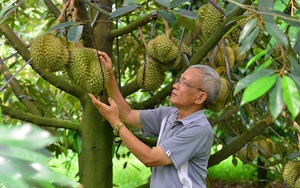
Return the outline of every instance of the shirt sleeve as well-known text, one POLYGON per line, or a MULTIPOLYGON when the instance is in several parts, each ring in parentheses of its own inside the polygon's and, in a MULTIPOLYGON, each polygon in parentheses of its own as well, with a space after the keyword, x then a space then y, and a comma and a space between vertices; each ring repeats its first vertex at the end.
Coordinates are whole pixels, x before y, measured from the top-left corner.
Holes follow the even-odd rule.
POLYGON ((161 125, 161 123, 163 119, 166 115, 170 109, 171 108, 166 107, 162 107, 160 108, 145 110, 140 110, 140 120, 142 124, 143 134, 143 136, 147 137, 158 137, 161 125))
POLYGON ((181 131, 177 134, 170 138, 162 142, 160 145, 164 151, 169 157, 172 161, 176 168, 179 169, 184 163, 190 159, 195 156, 201 157, 201 155, 205 156, 209 155, 213 140, 213 132, 210 126, 202 126, 198 124, 194 125, 181 131))

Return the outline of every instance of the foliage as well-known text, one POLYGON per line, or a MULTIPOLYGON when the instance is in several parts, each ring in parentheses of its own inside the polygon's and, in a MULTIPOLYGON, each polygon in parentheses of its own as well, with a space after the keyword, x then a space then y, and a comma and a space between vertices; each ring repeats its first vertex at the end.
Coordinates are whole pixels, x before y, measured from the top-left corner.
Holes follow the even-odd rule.
POLYGON ((48 151, 43 148, 56 140, 56 138, 50 135, 50 133, 35 126, 28 124, 22 126, 14 127, 7 125, 1 125, 0 130, 0 182, 7 187, 23 187, 34 186, 48 188, 53 188, 59 185, 75 187, 78 183, 72 179, 63 176, 50 170, 48 166, 48 158, 51 156, 48 151))

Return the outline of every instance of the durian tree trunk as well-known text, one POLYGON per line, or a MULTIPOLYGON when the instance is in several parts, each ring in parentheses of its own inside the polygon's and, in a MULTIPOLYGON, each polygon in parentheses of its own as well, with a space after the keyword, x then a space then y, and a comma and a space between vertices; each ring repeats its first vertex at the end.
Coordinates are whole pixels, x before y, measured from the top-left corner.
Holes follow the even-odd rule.
MULTIPOLYGON (((268 172, 266 168, 257 168, 257 171, 258 175, 257 173, 258 181, 258 188, 265 188, 267 186, 268 182, 268 172)), ((265 167, 265 165, 264 161, 260 158, 258 158, 257 162, 258 166, 262 166, 265 167)))
POLYGON ((99 113, 88 98, 86 99, 83 105, 84 114, 83 117, 83 124, 81 130, 82 150, 79 156, 79 171, 80 183, 84 185, 84 187, 92 187, 103 188, 112 187, 112 146, 113 136, 111 127, 99 116, 99 113))
MULTIPOLYGON (((99 113, 93 105, 88 97, 82 103, 84 112, 83 117, 83 125, 81 130, 82 146, 82 150, 79 156, 79 171, 80 183, 84 185, 84 187, 97 187, 102 188, 112 187, 113 180, 112 169, 112 153, 113 136, 111 127, 107 123, 100 115, 99 113)), ((92 18, 97 17, 94 27, 91 30, 90 23, 86 24, 85 25, 82 37, 85 42, 85 46, 94 48, 106 52, 111 56, 112 48, 112 40, 108 40, 107 34, 111 28, 108 14, 99 13, 98 17, 93 8, 91 12, 87 12, 85 5, 85 1, 77 0, 75 5, 78 9, 78 13, 77 17, 82 20, 88 20, 90 14, 92 18)), ((105 7, 112 7, 112 1, 101 1, 101 5, 105 7)), ((107 99, 105 92, 101 92, 100 97, 102 101, 107 99)), ((109 8, 105 10, 109 12, 109 8)))

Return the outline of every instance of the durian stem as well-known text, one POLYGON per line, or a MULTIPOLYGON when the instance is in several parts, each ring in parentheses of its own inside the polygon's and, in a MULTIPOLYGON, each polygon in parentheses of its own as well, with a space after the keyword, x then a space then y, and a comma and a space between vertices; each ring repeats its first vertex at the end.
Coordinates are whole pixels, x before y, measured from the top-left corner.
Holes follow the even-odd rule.
POLYGON ((147 49, 147 44, 144 37, 142 30, 142 28, 140 27, 138 28, 140 36, 140 37, 146 49, 147 49))
POLYGON ((170 38, 171 37, 170 30, 168 22, 164 19, 162 18, 163 21, 165 26, 166 34, 167 38, 170 38))
POLYGON ((64 18, 65 12, 68 7, 70 3, 70 0, 67 0, 62 9, 61 12, 60 16, 57 18, 58 22, 58 23, 62 23, 64 20, 64 18))
POLYGON ((78 9, 76 8, 75 7, 72 13, 72 21, 75 22, 76 22, 77 18, 77 15, 78 9))
MULTIPOLYGON (((69 16, 72 16, 73 19, 73 12, 75 11, 75 6, 74 5, 75 1, 74 0, 70 0, 69 8, 68 13, 69 16)), ((74 21, 75 20, 73 20, 73 21, 74 21)))

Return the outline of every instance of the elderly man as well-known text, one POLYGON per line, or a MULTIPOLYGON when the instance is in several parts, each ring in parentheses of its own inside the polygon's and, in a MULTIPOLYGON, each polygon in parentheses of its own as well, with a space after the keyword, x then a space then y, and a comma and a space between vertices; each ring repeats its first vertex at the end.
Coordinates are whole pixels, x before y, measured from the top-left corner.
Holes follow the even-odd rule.
POLYGON ((121 94, 113 73, 111 60, 106 53, 98 51, 101 61, 108 70, 110 78, 109 82, 106 87, 109 96, 108 101, 110 105, 107 105, 91 94, 89 95, 93 103, 100 113, 108 120, 115 132, 120 137, 127 148, 145 165, 152 168, 150 187, 157 188, 183 188, 195 188, 206 187, 207 166, 214 135, 211 126, 204 113, 204 109, 217 98, 221 85, 219 76, 217 72, 209 66, 201 65, 194 65, 188 68, 174 84, 170 100, 173 107, 162 107, 154 109, 144 110, 132 110, 121 94), (158 137, 157 147, 152 148, 146 145, 133 135, 124 124, 126 124, 143 129, 143 136, 154 136, 158 137))

